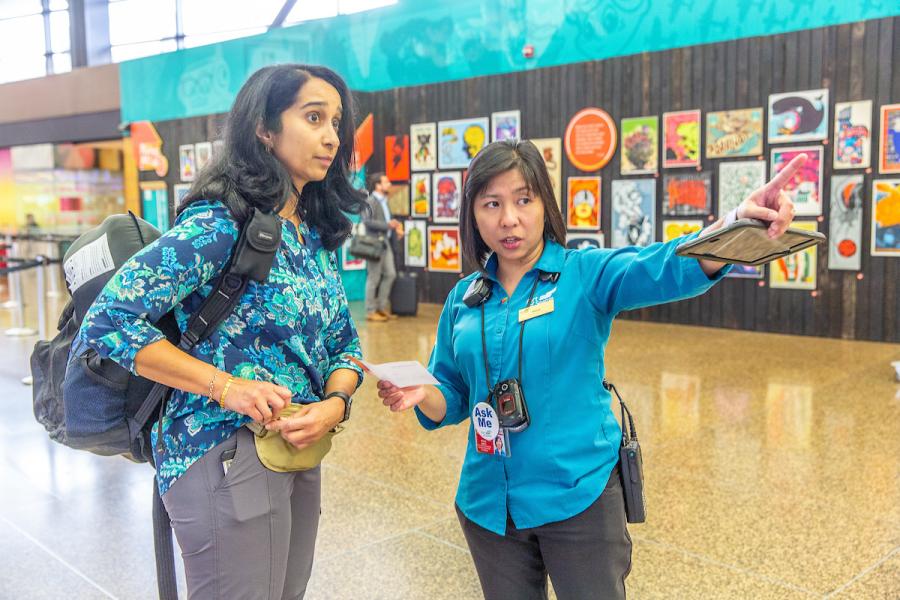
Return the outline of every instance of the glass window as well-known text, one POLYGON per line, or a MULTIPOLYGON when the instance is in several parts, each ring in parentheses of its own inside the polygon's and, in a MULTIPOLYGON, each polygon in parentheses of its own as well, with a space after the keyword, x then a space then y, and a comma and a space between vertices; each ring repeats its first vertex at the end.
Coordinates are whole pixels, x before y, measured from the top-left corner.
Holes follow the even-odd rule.
POLYGON ((59 52, 69 52, 70 46, 69 13, 66 11, 51 12, 49 17, 50 21, 51 48, 54 53, 59 52))
POLYGON ((42 76, 46 75, 46 68, 43 17, 39 14, 31 16, 0 20, 0 82, 5 82, 42 76))
POLYGON ((294 23, 310 20, 336 16, 338 12, 337 0, 318 0, 315 2, 305 2, 301 1, 296 4, 285 20, 285 24, 294 23))
POLYGON ((68 10, 69 6, 68 0, 50 0, 49 7, 51 11, 62 10, 68 10))
POLYGON ((72 70, 71 61, 71 55, 68 51, 63 53, 57 53, 52 55, 52 59, 53 73, 56 74, 68 72, 72 70))
POLYGON ((176 50, 176 43, 174 39, 169 40, 155 41, 150 42, 112 46, 111 50, 111 54, 113 62, 117 62, 150 56, 162 53, 176 50))
POLYGON ((347 14, 359 12, 396 4, 398 0, 338 0, 338 11, 342 14, 347 14))
POLYGON ((265 28, 271 25, 284 3, 284 0, 254 0, 250 2, 234 2, 229 4, 227 9, 223 7, 221 0, 182 0, 183 32, 185 36, 235 31, 246 29, 265 28))
POLYGON ((154 41, 169 37, 174 37, 176 33, 176 21, 175 0, 122 0, 109 3, 110 43, 114 46, 139 42, 154 41))
POLYGON ((189 48, 206 45, 223 41, 256 35, 267 31, 267 26, 258 28, 208 34, 202 35, 191 35, 184 38, 184 47, 189 48))
POLYGON ((0 19, 4 19, 29 15, 38 14, 42 12, 41 0, 2 0, 0 3, 0 19))

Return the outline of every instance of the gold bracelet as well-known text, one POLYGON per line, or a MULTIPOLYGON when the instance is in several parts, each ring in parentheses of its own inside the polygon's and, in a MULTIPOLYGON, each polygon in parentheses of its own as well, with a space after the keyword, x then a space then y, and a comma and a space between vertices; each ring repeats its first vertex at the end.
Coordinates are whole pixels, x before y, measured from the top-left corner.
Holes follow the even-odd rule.
POLYGON ((208 388, 208 396, 211 401, 214 401, 214 387, 218 372, 218 369, 214 369, 214 373, 209 383, 208 388))
POLYGON ((219 399, 219 404, 222 409, 225 409, 225 399, 228 392, 230 386, 234 379, 234 375, 229 375, 228 379, 225 384, 221 395, 219 399))

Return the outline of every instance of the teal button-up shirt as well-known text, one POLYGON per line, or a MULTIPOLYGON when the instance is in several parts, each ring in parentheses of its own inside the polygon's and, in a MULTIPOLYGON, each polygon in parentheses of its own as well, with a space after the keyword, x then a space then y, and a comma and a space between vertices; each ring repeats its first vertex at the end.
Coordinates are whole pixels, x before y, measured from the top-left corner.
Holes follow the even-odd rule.
POLYGON ((508 512, 517 528, 530 528, 566 519, 583 512, 600 496, 617 461, 622 432, 610 407, 610 394, 602 386, 605 349, 614 316, 620 311, 689 298, 703 293, 723 276, 728 266, 711 279, 701 269, 697 260, 675 256, 675 247, 689 237, 640 248, 567 250, 550 240, 534 268, 524 276, 510 298, 496 279, 497 259, 492 255, 486 266, 486 276, 493 281, 493 292, 485 304, 485 334, 491 382, 486 381, 481 334, 481 310, 465 306, 462 298, 477 272, 460 281, 447 298, 439 322, 436 342, 429 365, 448 404, 444 421, 435 424, 416 408, 419 421, 427 430, 467 421, 476 403, 486 400, 490 387, 500 380, 517 377, 520 324, 517 313, 525 306, 539 272, 559 273, 558 281, 539 281, 531 305, 554 299, 554 311, 525 321, 523 348, 523 390, 532 421, 527 430, 509 435, 510 457, 477 453, 473 428, 469 427, 468 446, 455 501, 468 519, 497 534, 505 535, 508 512))

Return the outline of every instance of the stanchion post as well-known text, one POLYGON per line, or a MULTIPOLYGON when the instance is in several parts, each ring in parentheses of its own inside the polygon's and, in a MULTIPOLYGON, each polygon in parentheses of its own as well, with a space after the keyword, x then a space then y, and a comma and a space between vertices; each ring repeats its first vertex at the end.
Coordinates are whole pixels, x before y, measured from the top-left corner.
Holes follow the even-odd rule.
MULTIPOLYGON (((38 332, 31 328, 25 327, 24 322, 24 305, 21 282, 19 281, 16 286, 16 301, 17 305, 14 311, 14 326, 4 332, 6 336, 13 337, 22 337, 34 335, 38 332)), ((9 274, 18 278, 21 271, 18 270, 9 274)))
MULTIPOLYGON (((60 263, 56 262, 51 262, 48 267, 48 289, 46 295, 52 298, 57 298, 62 295, 59 288, 60 270, 60 263)), ((52 259, 57 259, 61 258, 59 250, 60 250, 59 243, 48 239, 46 243, 47 256, 52 259)))
MULTIPOLYGON (((21 307, 21 296, 19 272, 16 271, 8 274, 9 292, 9 300, 1 304, 0 307, 15 309, 21 307)), ((16 240, 9 245, 8 258, 15 258, 19 257, 18 248, 19 250, 19 243, 16 240)))
POLYGON ((45 284, 46 271, 50 265, 46 257, 39 256, 35 259, 41 261, 41 265, 37 269, 37 296, 38 328, 38 340, 47 340, 47 327, 46 325, 47 317, 46 313, 45 284))

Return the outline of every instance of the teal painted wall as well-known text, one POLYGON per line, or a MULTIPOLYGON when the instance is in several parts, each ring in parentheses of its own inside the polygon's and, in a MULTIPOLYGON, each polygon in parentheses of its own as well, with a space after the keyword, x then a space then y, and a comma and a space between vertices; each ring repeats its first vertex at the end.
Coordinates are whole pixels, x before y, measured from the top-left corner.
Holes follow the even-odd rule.
POLYGON ((887 0, 548 0, 403 0, 398 5, 363 13, 310 22, 256 36, 122 63, 120 73, 122 119, 126 122, 141 120, 156 121, 227 112, 238 90, 249 74, 261 66, 281 62, 305 62, 330 66, 343 75, 355 91, 374 91, 538 68, 735 39, 809 29, 900 14, 900 1, 887 0), (520 50, 527 42, 535 47, 535 58, 524 59, 520 50))

